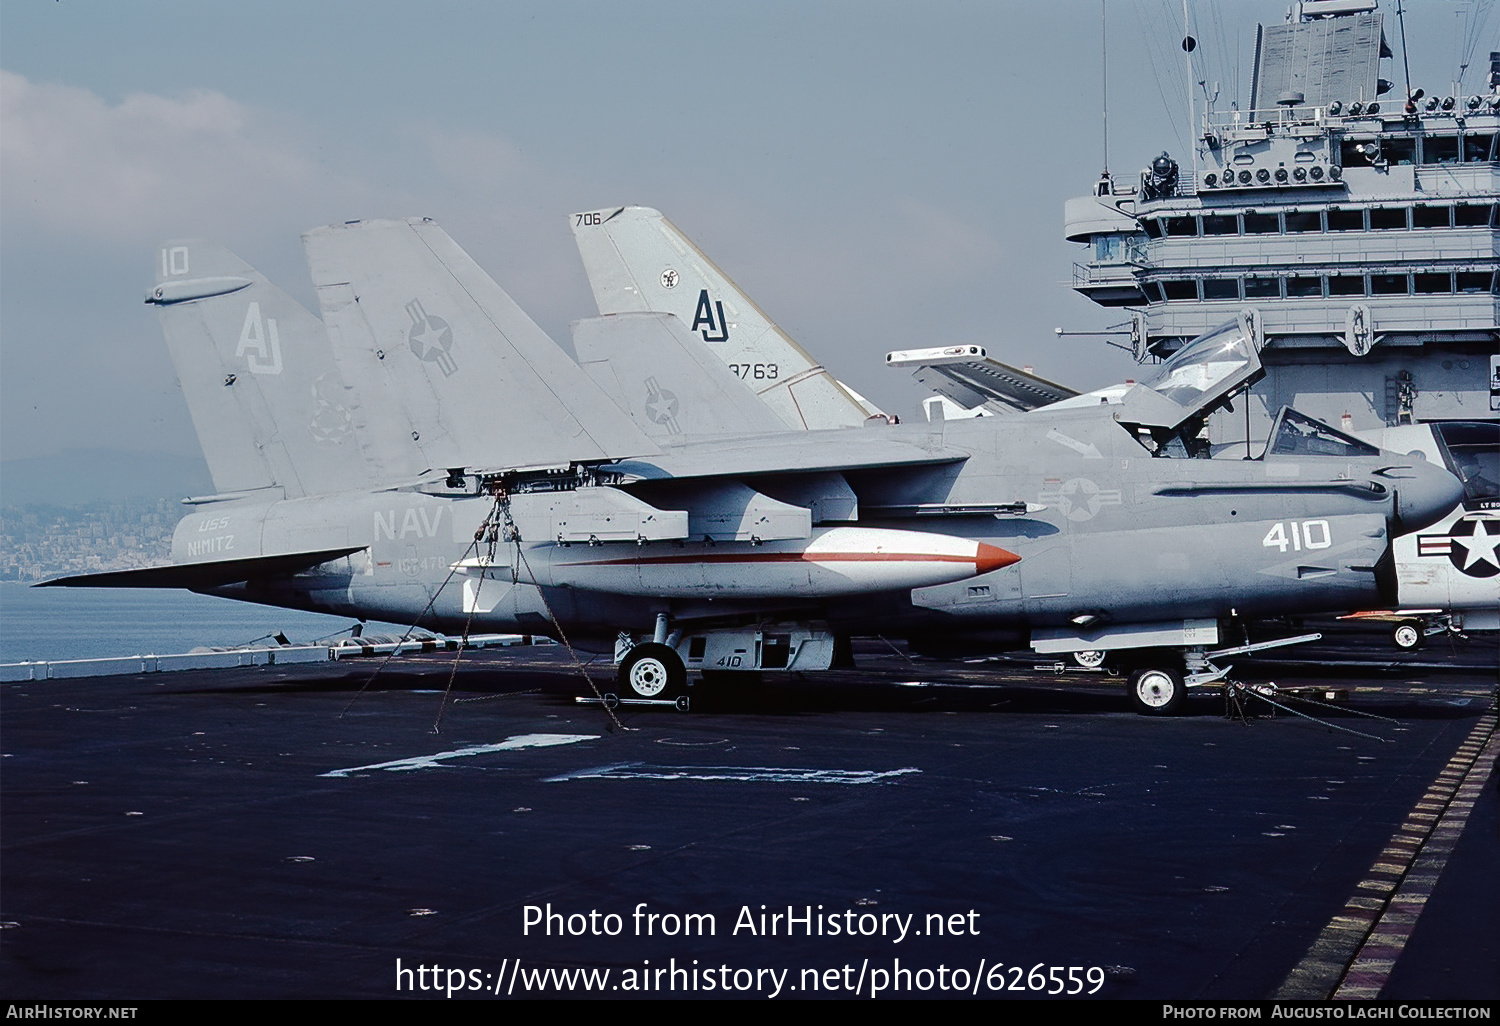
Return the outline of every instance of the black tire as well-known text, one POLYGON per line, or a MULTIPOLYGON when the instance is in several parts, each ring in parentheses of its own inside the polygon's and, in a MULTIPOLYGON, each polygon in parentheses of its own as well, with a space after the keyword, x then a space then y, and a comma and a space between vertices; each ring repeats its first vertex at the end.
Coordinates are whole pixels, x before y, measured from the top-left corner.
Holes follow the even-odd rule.
POLYGON ((685 666, 675 650, 666 645, 652 642, 638 645, 631 649, 618 668, 617 681, 622 698, 672 700, 685 691, 687 678, 685 666))
POLYGON ((1420 621, 1403 621, 1396 624, 1392 631, 1392 642, 1400 649, 1404 651, 1413 651, 1421 647, 1424 637, 1423 627, 1420 621))
POLYGON ((1184 704, 1186 689, 1180 674, 1174 671, 1160 668, 1142 668, 1131 674, 1128 686, 1133 706, 1138 713, 1145 715, 1165 716, 1176 714, 1184 704))

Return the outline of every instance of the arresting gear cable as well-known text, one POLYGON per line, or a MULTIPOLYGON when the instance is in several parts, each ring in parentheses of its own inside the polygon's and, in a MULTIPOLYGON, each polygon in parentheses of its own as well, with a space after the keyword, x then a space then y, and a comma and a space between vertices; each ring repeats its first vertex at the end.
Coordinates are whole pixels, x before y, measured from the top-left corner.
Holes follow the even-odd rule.
MULTIPOLYGON (((1260 699, 1275 708, 1318 724, 1326 728, 1385 743, 1390 739, 1354 730, 1300 711, 1271 697, 1275 686, 1249 686, 1240 681, 1225 679, 1226 717, 1239 720, 1248 726, 1249 718, 1245 706, 1247 699, 1260 699)), ((1287 701, 1294 699, 1306 704, 1343 712, 1390 723, 1400 723, 1395 719, 1361 710, 1300 696, 1286 695, 1287 701)))
MULTIPOLYGON (((485 552, 482 567, 493 566, 500 539, 513 543, 519 560, 526 563, 527 573, 535 580, 521 545, 520 533, 512 517, 509 492, 498 484, 493 491, 495 502, 461 557, 451 566, 448 574, 397 643, 360 687, 340 714, 341 720, 397 654, 466 561, 485 552)), ((462 635, 443 695, 443 700, 432 728, 432 733, 439 733, 441 720, 466 646, 486 574, 481 572, 462 635)), ((603 705, 602 695, 567 638, 543 591, 538 587, 538 592, 548 616, 577 668, 603 705)), ((606 705, 611 724, 608 729, 629 730, 606 705)), ((511 560, 512 583, 517 583, 516 562, 511 560)))

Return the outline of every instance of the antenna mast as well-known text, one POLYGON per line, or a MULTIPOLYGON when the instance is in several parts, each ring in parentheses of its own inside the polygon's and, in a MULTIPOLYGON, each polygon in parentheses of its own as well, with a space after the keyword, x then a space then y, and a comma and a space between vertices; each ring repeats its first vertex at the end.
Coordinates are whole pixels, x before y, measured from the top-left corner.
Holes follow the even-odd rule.
POLYGON ((1182 0, 1183 34, 1182 48, 1184 52, 1186 77, 1185 84, 1187 99, 1188 116, 1187 120, 1188 140, 1192 162, 1193 178, 1196 183, 1198 164, 1197 130, 1195 124, 1195 107, 1193 98, 1194 78, 1192 66, 1192 53, 1196 46, 1196 40, 1191 36, 1188 7, 1188 0, 1182 0))
POLYGON ((1401 33, 1403 65, 1406 98, 1407 104, 1411 103, 1411 96, 1412 92, 1410 83, 1409 60, 1404 21, 1404 10, 1401 0, 1397 0, 1396 11, 1401 33))
POLYGON ((1103 128, 1103 171, 1101 176, 1102 180, 1108 180, 1110 176, 1108 167, 1109 153, 1108 85, 1107 80, 1107 25, 1106 0, 1100 0, 1101 4, 1101 81, 1103 128))

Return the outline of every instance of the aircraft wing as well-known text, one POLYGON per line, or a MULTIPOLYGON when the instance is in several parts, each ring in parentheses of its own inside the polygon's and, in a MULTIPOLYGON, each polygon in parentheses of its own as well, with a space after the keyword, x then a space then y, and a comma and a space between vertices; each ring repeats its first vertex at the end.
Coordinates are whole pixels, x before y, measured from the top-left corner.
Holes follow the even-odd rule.
POLYGON ((887 366, 914 368, 914 378, 927 387, 967 409, 982 406, 995 413, 1024 412, 1079 395, 1077 391, 988 357, 983 347, 975 345, 956 346, 891 352, 886 355, 887 366))
POLYGON ((68 576, 38 583, 35 587, 92 587, 204 589, 234 584, 258 578, 294 574, 362 550, 364 545, 230 560, 193 563, 68 576))
POLYGON ((731 477, 759 474, 799 474, 872 468, 914 467, 964 462, 972 453, 943 442, 941 434, 895 438, 882 426, 858 430, 838 429, 822 431, 792 432, 722 441, 689 442, 665 448, 660 456, 624 461, 611 468, 636 479, 731 477))
POLYGON ((855 397, 763 311, 689 239, 656 209, 629 206, 573 214, 569 219, 600 314, 651 311, 673 313, 690 332, 699 336, 704 348, 727 365, 791 429, 816 429, 857 426, 882 412, 855 397))
POLYGON ((399 401, 415 439, 436 467, 514 467, 614 459, 652 454, 658 449, 553 340, 430 218, 344 223, 313 230, 302 238, 334 352, 347 379, 362 389, 371 377, 382 380, 399 401))

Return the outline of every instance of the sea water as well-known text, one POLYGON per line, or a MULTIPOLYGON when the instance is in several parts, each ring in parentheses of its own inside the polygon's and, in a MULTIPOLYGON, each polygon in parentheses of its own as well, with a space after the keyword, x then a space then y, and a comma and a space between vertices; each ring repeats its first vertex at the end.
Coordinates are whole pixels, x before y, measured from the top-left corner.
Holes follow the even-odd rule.
MULTIPOLYGON (((198 646, 237 646, 281 632, 294 642, 307 642, 344 632, 356 622, 350 618, 269 607, 176 590, 36 588, 4 581, 0 586, 0 663, 109 657, 187 652, 198 646)), ((370 624, 373 631, 390 632, 390 625, 370 624)))

